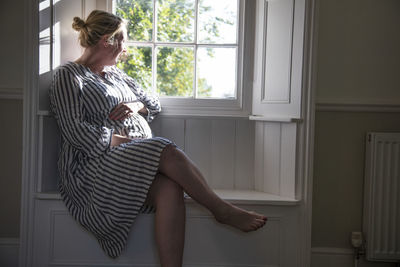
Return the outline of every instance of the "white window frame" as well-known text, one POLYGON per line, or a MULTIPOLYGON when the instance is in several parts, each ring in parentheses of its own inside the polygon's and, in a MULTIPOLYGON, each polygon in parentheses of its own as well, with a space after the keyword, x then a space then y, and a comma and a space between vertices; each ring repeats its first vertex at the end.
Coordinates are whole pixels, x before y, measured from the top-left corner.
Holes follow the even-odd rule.
MULTIPOLYGON (((252 90, 251 89, 251 84, 244 86, 244 62, 243 58, 244 52, 244 39, 245 32, 244 28, 245 14, 245 0, 238 0, 237 40, 237 44, 197 44, 197 29, 195 29, 195 38, 194 42, 170 43, 153 41, 151 42, 142 42, 128 41, 127 45, 152 47, 155 52, 155 46, 191 47, 197 48, 198 47, 230 47, 237 46, 236 59, 236 90, 234 99, 198 98, 160 97, 161 104, 163 109, 162 115, 197 116, 217 116, 240 117, 248 117, 250 113, 250 106, 252 90)), ((115 13, 115 0, 107 0, 107 11, 115 13)), ((194 83, 197 83, 196 55, 195 58, 195 70, 194 83)), ((195 0, 196 10, 195 19, 197 24, 197 10, 198 0, 195 0)), ((153 86, 155 83, 155 68, 152 68, 153 74, 153 86)), ((153 26, 156 30, 155 19, 155 14, 153 17, 153 26)), ((155 66, 156 57, 153 53, 153 66, 155 66)), ((157 35, 156 31, 153 31, 153 36, 157 35)), ((155 5, 155 1, 152 3, 155 5)))

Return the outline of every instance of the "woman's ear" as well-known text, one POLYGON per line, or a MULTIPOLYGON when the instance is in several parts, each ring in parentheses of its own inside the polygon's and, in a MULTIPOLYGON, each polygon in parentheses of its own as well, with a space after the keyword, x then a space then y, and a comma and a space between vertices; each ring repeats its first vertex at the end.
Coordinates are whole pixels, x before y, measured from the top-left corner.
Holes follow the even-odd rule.
POLYGON ((110 37, 109 35, 105 35, 101 38, 101 42, 103 46, 104 44, 104 47, 108 47, 108 46, 110 43, 109 39, 110 37))

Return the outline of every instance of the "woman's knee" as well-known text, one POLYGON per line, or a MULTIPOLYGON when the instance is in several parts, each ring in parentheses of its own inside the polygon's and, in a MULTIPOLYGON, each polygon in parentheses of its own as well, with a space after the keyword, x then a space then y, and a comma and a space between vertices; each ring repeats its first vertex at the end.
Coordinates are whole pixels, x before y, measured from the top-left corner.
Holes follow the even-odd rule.
POLYGON ((164 171, 165 171, 172 168, 172 169, 176 168, 177 165, 186 161, 186 157, 183 151, 180 150, 180 149, 173 145, 168 145, 163 149, 160 160, 159 169, 159 170, 164 171))
POLYGON ((152 197, 156 203, 160 201, 183 201, 183 190, 181 186, 175 182, 164 175, 162 174, 157 174, 152 186, 154 189, 153 193, 152 191, 153 196, 152 197))

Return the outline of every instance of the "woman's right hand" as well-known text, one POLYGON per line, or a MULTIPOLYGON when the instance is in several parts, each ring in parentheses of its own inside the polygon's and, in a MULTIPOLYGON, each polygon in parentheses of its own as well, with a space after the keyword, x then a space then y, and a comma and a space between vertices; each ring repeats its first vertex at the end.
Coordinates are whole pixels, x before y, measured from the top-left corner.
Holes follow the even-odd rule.
POLYGON ((113 134, 111 140, 110 146, 113 146, 111 147, 117 146, 124 143, 127 143, 133 140, 131 139, 121 135, 115 134, 113 134))
POLYGON ((123 120, 127 118, 133 114, 137 113, 143 110, 143 109, 146 110, 143 103, 139 101, 134 101, 136 102, 121 103, 116 106, 111 112, 108 117, 113 120, 123 120))

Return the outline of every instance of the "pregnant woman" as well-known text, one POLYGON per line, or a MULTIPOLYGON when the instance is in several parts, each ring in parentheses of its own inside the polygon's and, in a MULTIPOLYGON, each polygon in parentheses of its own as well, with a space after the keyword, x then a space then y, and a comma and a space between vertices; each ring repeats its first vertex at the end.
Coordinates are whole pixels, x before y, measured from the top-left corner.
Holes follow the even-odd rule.
POLYGON ((55 73, 50 93, 51 107, 62 134, 62 146, 59 161, 61 180, 59 187, 62 198, 73 217, 97 238, 103 250, 112 258, 118 257, 126 245, 128 234, 137 215, 146 212, 155 212, 155 228, 156 242, 162 267, 181 266, 184 243, 185 219, 184 191, 197 202, 207 208, 215 217, 217 221, 247 232, 258 229, 264 225, 267 220, 265 216, 238 208, 221 199, 210 189, 201 173, 191 160, 169 140, 152 136, 151 130, 148 124, 161 109, 159 100, 155 97, 150 96, 131 78, 115 65, 121 53, 125 52, 126 26, 124 21, 119 17, 107 12, 95 10, 85 20, 75 17, 71 26, 80 33, 79 39, 84 51, 81 57, 58 68, 55 73))

